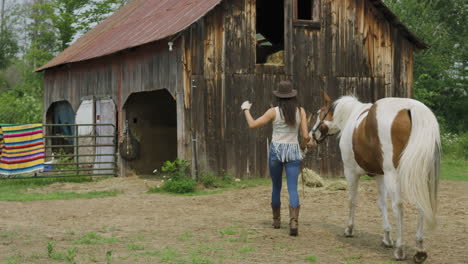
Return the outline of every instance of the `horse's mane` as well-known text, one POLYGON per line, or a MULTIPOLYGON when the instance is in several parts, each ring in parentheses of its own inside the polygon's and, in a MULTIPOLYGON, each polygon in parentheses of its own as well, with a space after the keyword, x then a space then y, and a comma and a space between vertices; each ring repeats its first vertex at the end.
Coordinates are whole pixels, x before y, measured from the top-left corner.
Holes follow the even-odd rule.
POLYGON ((333 104, 334 112, 333 117, 333 121, 340 129, 342 132, 345 126, 346 126, 347 122, 350 118, 350 117, 354 116, 358 114, 363 110, 372 104, 366 104, 362 103, 354 96, 343 96, 336 100, 333 104))

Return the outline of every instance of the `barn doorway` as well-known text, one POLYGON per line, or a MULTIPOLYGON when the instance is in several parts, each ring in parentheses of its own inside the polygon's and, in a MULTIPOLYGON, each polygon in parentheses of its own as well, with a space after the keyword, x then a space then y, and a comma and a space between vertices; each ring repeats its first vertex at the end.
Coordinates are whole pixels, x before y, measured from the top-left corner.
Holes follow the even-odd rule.
POLYGON ((256 3, 256 64, 263 64, 284 65, 284 0, 278 0, 272 1, 270 0, 257 0, 256 3))
POLYGON ((139 150, 136 159, 129 161, 129 167, 134 170, 137 174, 151 174, 155 168, 159 170, 165 161, 177 159, 177 122, 176 101, 167 89, 157 90, 157 91, 133 93, 129 97, 124 105, 125 115, 125 120, 128 124, 128 129, 138 142, 139 150))
POLYGON ((49 127, 46 133, 50 136, 54 136, 55 137, 50 139, 49 138, 50 142, 46 142, 50 145, 59 146, 62 146, 52 149, 53 152, 58 152, 73 153, 74 149, 73 146, 74 142, 73 138, 68 136, 74 136, 74 127, 71 125, 75 124, 75 113, 71 105, 68 101, 59 101, 51 104, 46 113, 46 124, 50 124, 61 125, 49 127), (68 144, 71 147, 67 147, 68 144))

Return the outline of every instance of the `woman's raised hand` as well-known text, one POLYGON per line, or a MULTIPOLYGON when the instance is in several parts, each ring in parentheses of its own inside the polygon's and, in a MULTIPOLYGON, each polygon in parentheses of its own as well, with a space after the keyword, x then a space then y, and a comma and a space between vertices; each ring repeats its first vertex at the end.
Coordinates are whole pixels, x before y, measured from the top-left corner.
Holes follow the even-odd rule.
POLYGON ((251 103, 247 100, 248 101, 244 101, 241 106, 242 111, 246 110, 250 110, 250 109, 252 105, 252 103, 251 103))

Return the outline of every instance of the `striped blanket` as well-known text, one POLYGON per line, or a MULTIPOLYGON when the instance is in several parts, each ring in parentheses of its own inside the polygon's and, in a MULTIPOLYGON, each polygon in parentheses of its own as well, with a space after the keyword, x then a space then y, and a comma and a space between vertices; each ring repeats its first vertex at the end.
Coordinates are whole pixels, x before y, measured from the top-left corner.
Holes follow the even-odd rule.
POLYGON ((10 175, 35 172, 36 171, 42 171, 44 166, 44 145, 42 124, 18 125, 10 125, 0 124, 0 175, 10 175))

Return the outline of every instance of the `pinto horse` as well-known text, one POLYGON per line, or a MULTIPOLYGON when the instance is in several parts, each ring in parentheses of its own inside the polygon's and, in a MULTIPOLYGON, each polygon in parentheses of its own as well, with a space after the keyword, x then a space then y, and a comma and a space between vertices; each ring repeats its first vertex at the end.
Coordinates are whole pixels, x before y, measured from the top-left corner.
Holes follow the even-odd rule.
POLYGON ((395 247, 394 255, 397 260, 401 260, 405 258, 402 233, 403 221, 403 201, 406 200, 416 205, 418 212, 418 222, 416 236, 416 242, 417 252, 413 258, 416 263, 423 263, 428 257, 423 245, 423 221, 431 228, 436 224, 435 216, 437 208, 437 193, 439 177, 440 151, 440 141, 439 126, 434 115, 428 107, 416 100, 405 98, 387 98, 381 99, 372 104, 361 103, 355 97, 345 96, 333 102, 324 91, 325 105, 318 112, 317 120, 310 134, 318 143, 329 135, 340 134, 339 145, 344 167, 344 172, 349 188, 349 215, 348 224, 345 230, 345 237, 353 237, 354 219, 359 176, 366 174, 375 178, 377 183, 379 196, 378 203, 383 219, 383 244, 388 247, 395 247), (390 237, 391 227, 388 220, 386 199, 388 193, 391 197, 393 210, 397 220, 397 238, 395 246, 390 237))

